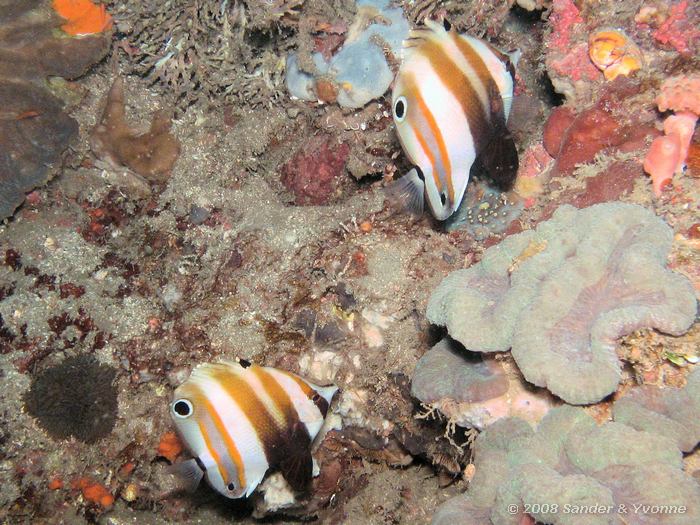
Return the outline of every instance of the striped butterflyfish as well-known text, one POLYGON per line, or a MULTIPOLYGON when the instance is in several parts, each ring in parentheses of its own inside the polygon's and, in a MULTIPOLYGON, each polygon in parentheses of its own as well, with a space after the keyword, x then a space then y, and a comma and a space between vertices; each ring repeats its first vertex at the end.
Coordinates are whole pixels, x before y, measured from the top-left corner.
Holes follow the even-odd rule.
POLYGON ((404 56, 395 80, 392 97, 393 117, 402 148, 414 168, 389 186, 388 193, 415 213, 422 213, 425 198, 437 220, 445 220, 458 208, 464 195, 472 168, 481 169, 501 189, 509 189, 513 184, 518 167, 517 149, 506 125, 513 97, 515 53, 509 56, 501 53, 485 41, 447 29, 435 21, 425 20, 425 28, 412 31, 404 44, 404 56))
POLYGON ((290 372, 268 367, 259 366, 241 360, 237 362, 225 362, 201 365, 194 369, 188 380, 176 389, 170 411, 178 433, 194 458, 176 465, 176 470, 188 480, 191 489, 196 487, 204 476, 214 489, 229 498, 248 497, 263 479, 268 470, 279 470, 292 489, 303 492, 311 481, 313 465, 311 446, 322 426, 336 387, 319 387, 290 372))

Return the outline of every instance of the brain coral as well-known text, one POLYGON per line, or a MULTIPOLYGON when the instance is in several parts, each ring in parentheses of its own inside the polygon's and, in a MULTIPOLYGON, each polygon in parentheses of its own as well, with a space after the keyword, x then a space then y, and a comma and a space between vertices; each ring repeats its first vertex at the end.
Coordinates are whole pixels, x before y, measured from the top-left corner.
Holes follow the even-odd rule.
POLYGON ((492 357, 466 351, 455 341, 445 338, 429 350, 418 362, 412 380, 411 394, 423 403, 438 410, 452 422, 461 426, 481 429, 506 416, 517 416, 533 422, 539 421, 553 405, 554 398, 545 390, 529 388, 513 365, 506 361, 499 361, 492 357))
POLYGON ((700 368, 696 368, 688 377, 686 386, 681 389, 664 389, 653 386, 643 386, 633 390, 614 403, 613 412, 615 420, 626 424, 638 430, 643 430, 667 436, 675 441, 679 449, 685 452, 691 452, 700 441, 700 368))
POLYGON ((700 523, 700 486, 682 470, 682 456, 672 440, 667 437, 633 429, 621 423, 611 422, 600 426, 581 408, 563 406, 552 410, 541 422, 535 433, 525 421, 515 418, 502 419, 480 434, 475 443, 475 474, 467 492, 448 501, 437 510, 431 522, 435 525, 469 524, 517 525, 534 521, 556 525, 651 524, 663 525, 700 523))
POLYGON ((454 272, 445 278, 430 298, 427 315, 432 323, 446 326, 450 335, 471 351, 490 352, 510 350, 518 366, 529 383, 545 387, 570 404, 594 403, 615 391, 621 376, 615 341, 621 336, 637 329, 649 327, 674 335, 682 334, 690 327, 696 315, 696 302, 691 284, 686 278, 667 269, 666 258, 671 247, 673 232, 660 218, 640 206, 621 203, 604 203, 580 210, 567 205, 560 207, 549 221, 539 224, 536 229, 513 235, 485 252, 481 261, 467 269, 454 272))

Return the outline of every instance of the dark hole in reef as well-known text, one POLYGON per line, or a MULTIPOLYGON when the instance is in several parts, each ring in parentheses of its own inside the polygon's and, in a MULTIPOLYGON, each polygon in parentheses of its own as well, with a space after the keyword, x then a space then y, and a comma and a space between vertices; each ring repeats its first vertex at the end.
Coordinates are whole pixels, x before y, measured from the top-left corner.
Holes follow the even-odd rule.
POLYGON ((551 107, 561 106, 565 101, 564 95, 557 93, 553 85, 549 76, 545 72, 540 78, 538 82, 542 88, 543 101, 551 107))
POLYGON ((542 16, 544 9, 540 10, 536 10, 530 11, 519 6, 516 4, 510 9, 509 16, 522 25, 535 25, 542 22, 542 16))
POLYGON ((87 443, 91 443, 108 435, 113 429, 117 414, 117 390, 113 383, 116 373, 115 368, 99 363, 93 356, 80 355, 66 359, 61 363, 45 370, 33 378, 30 388, 24 397, 26 409, 53 438, 64 439, 72 436, 87 443))
POLYGON ((359 179, 355 179, 353 176, 348 176, 348 178, 352 179, 358 187, 363 187, 370 186, 374 183, 379 181, 383 179, 383 175, 380 171, 379 173, 368 174, 364 176, 359 179))
POLYGON ((269 32, 262 30, 253 30, 246 34, 247 42, 253 47, 259 48, 263 48, 269 46, 272 40, 269 32))

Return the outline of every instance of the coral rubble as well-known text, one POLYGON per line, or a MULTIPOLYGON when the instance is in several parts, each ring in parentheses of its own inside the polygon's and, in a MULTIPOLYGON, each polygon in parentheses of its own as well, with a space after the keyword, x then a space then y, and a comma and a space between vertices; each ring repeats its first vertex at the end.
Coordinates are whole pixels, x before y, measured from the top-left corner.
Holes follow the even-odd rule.
POLYGON ((333 145, 328 137, 315 137, 282 167, 282 182, 287 189, 294 194, 296 205, 315 205, 326 204, 335 197, 340 185, 340 177, 345 174, 345 166, 349 151, 349 146, 345 143, 333 145))
POLYGON ((686 278, 667 269, 666 258, 672 242, 672 230, 660 219, 641 206, 619 203, 606 203, 579 210, 567 205, 561 206, 549 221, 542 223, 535 229, 511 236, 485 252, 482 261, 468 269, 454 272, 444 279, 430 298, 426 316, 433 323, 447 326, 449 333, 469 350, 483 352, 510 350, 525 378, 536 386, 543 386, 571 404, 595 403, 616 390, 621 377, 620 366, 615 350, 615 339, 636 329, 648 326, 677 336, 687 330, 695 318, 696 302, 692 287, 686 278))
POLYGON ((476 438, 474 463, 476 470, 468 491, 442 505, 433 516, 433 525, 470 524, 517 524, 537 522, 555 524, 589 524, 593 525, 615 523, 643 524, 648 523, 687 525, 700 521, 700 486, 682 470, 681 453, 668 437, 634 429, 621 423, 611 422, 599 426, 583 409, 566 406, 553 409, 540 423, 535 432, 519 418, 506 418, 495 423, 476 438))

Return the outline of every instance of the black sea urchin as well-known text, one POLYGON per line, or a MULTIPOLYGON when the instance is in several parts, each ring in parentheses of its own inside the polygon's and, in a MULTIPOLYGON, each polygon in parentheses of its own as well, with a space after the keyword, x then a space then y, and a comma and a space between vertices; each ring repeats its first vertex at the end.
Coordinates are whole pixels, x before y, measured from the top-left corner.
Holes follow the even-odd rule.
POLYGON ((81 355, 65 359, 60 365, 49 368, 34 378, 30 388, 25 397, 26 409, 52 437, 62 439, 72 436, 87 443, 93 442, 109 434, 114 426, 117 412, 117 391, 113 383, 116 372, 114 368, 101 364, 92 356, 81 355))

